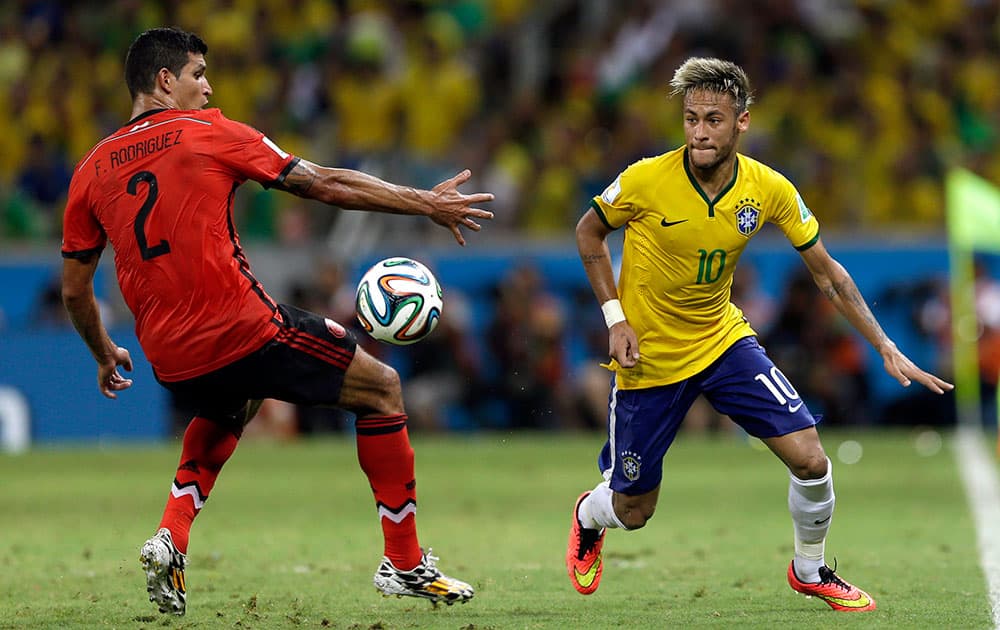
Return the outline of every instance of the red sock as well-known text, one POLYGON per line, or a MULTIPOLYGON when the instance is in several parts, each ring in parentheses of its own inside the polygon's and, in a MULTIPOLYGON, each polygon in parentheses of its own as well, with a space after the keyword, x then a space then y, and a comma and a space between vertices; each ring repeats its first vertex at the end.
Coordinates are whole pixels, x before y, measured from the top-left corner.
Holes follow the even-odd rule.
POLYGON ((223 466, 235 450, 239 438, 231 430, 204 418, 194 417, 184 433, 180 462, 160 525, 170 530, 175 545, 182 554, 187 552, 191 524, 207 499, 223 466))
POLYGON ((418 541, 415 522, 416 500, 414 464, 414 452, 409 441, 405 414, 388 416, 369 416, 359 417, 356 422, 356 434, 358 458, 362 469, 367 476, 374 494, 384 538, 384 555, 390 559, 395 567, 402 570, 409 570, 421 563, 422 553, 418 541))

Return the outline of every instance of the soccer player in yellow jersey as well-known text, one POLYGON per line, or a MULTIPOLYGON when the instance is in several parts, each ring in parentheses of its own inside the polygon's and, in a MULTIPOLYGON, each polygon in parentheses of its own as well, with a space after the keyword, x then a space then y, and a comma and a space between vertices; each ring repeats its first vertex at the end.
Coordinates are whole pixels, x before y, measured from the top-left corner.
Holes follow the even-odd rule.
POLYGON ((939 395, 954 386, 914 365, 885 334, 847 271, 827 252, 819 235, 818 222, 790 182, 774 170, 736 151, 740 135, 749 128, 751 93, 745 71, 731 62, 710 58, 690 58, 674 74, 671 93, 683 96, 685 146, 629 166, 591 205, 576 227, 578 251, 609 328, 609 351, 614 377, 610 398, 608 439, 598 460, 605 480, 577 498, 565 561, 572 584, 582 595, 596 591, 602 574, 602 549, 606 528, 639 529, 654 515, 662 476, 662 460, 692 402, 701 394, 720 412, 728 415, 751 435, 761 439, 790 470, 788 504, 794 527, 794 555, 786 574, 793 590, 820 598, 837 611, 875 610, 875 599, 838 576, 825 562, 824 545, 835 503, 831 466, 815 427, 816 421, 795 389, 757 342, 754 330, 730 299, 733 271, 747 243, 767 221, 777 225, 800 254, 822 292, 882 356, 885 369, 905 387, 916 381, 939 395), (612 230, 625 229, 620 279, 616 286, 606 239, 612 230))

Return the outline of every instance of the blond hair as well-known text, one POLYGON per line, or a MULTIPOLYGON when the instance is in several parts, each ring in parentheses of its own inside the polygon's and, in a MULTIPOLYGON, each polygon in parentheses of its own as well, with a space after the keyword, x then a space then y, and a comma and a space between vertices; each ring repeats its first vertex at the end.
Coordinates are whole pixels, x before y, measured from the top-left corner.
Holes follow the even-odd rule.
POLYGON ((706 90, 718 93, 728 93, 733 97, 737 114, 746 111, 753 100, 748 77, 742 68, 734 63, 716 58, 692 57, 683 63, 675 72, 670 82, 671 96, 679 94, 686 95, 694 90, 706 90))

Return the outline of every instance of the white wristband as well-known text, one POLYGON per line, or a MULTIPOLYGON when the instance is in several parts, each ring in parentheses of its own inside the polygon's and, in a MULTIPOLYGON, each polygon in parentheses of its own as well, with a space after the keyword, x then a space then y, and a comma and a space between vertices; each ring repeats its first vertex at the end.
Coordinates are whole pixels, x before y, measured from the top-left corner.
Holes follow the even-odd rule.
POLYGON ((617 299, 613 299, 605 302, 600 306, 604 316, 606 325, 609 329, 616 324, 626 320, 620 301, 617 299))

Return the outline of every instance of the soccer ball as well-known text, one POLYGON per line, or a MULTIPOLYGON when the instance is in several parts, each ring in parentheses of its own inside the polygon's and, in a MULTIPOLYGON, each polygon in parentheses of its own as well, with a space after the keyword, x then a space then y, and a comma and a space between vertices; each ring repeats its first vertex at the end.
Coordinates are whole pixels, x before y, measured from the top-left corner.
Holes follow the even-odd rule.
POLYGON ((404 257, 392 257, 378 262, 365 272, 358 285, 356 295, 356 307, 357 319, 368 333, 377 340, 396 345, 409 345, 423 339, 437 326, 443 306, 441 287, 430 270, 418 261, 404 257))

